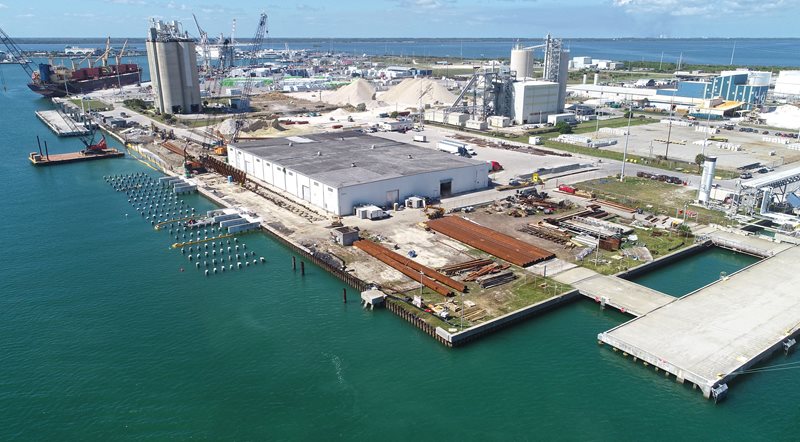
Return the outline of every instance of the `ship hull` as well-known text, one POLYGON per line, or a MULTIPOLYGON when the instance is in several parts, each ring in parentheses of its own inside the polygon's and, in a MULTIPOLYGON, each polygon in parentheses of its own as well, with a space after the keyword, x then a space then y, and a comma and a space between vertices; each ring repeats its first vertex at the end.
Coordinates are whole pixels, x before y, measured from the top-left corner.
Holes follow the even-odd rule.
POLYGON ((28 87, 34 92, 48 98, 55 97, 62 97, 75 94, 84 94, 98 90, 104 89, 115 88, 121 86, 136 84, 140 81, 140 72, 129 72, 124 74, 114 75, 109 75, 101 78, 78 81, 69 81, 65 83, 43 83, 39 84, 33 83, 28 84, 28 87))

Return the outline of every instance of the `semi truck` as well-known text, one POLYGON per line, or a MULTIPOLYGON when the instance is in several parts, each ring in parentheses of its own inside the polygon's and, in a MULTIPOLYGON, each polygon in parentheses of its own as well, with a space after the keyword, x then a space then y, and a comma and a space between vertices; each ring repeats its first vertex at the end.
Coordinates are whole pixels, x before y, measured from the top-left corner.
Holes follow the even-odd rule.
POLYGON ((441 151, 464 156, 471 156, 477 153, 469 146, 465 143, 447 139, 437 142, 437 149, 441 151))

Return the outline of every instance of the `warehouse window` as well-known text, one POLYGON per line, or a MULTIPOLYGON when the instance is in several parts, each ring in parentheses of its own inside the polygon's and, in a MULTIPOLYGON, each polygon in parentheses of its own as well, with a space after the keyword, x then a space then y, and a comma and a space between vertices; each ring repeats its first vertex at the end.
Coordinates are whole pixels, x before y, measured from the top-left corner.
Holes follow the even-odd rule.
POLYGON ((289 171, 291 172, 288 172, 288 174, 289 176, 293 176, 294 175, 293 172, 289 171))
POLYGON ((314 186, 319 187, 319 183, 317 182, 313 182, 313 184, 314 186))
POLYGON ((265 166, 270 167, 270 163, 265 163, 265 166))
POLYGON ((326 189, 330 192, 333 192, 333 189, 330 187, 329 187, 326 189))

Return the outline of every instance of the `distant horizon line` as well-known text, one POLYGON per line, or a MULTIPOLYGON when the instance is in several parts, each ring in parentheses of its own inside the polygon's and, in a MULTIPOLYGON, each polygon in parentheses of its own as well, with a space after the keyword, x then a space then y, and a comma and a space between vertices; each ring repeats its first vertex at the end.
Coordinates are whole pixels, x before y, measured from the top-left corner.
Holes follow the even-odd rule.
MULTIPOLYGON (((544 36, 517 37, 515 37, 266 37, 270 40, 349 40, 374 41, 378 40, 393 41, 439 40, 474 41, 500 40, 505 41, 542 39, 544 36)), ((554 36, 563 40, 737 40, 800 40, 800 37, 566 37, 554 36)), ((15 40, 30 40, 47 41, 72 39, 93 40, 105 40, 108 36, 82 37, 71 36, 63 37, 27 37, 15 36, 15 40)), ((111 37, 112 40, 117 39, 138 39, 145 40, 146 36, 140 37, 111 37)), ((236 38, 240 41, 253 40, 249 37, 236 38)))

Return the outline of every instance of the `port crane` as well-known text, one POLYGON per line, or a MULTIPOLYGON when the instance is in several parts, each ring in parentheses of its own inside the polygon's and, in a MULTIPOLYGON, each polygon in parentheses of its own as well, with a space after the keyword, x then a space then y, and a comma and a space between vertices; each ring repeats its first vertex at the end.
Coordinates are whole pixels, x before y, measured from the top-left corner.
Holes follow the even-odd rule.
POLYGON ((106 42, 106 46, 105 50, 93 63, 97 63, 102 60, 102 64, 104 67, 108 65, 108 59, 110 55, 111 49, 110 36, 108 36, 106 42))
POLYGON ((198 43, 201 49, 201 53, 203 58, 203 69, 205 73, 209 72, 210 62, 210 52, 208 40, 208 35, 206 31, 202 29, 197 18, 194 12, 192 15, 198 31, 199 37, 199 41, 198 43))

